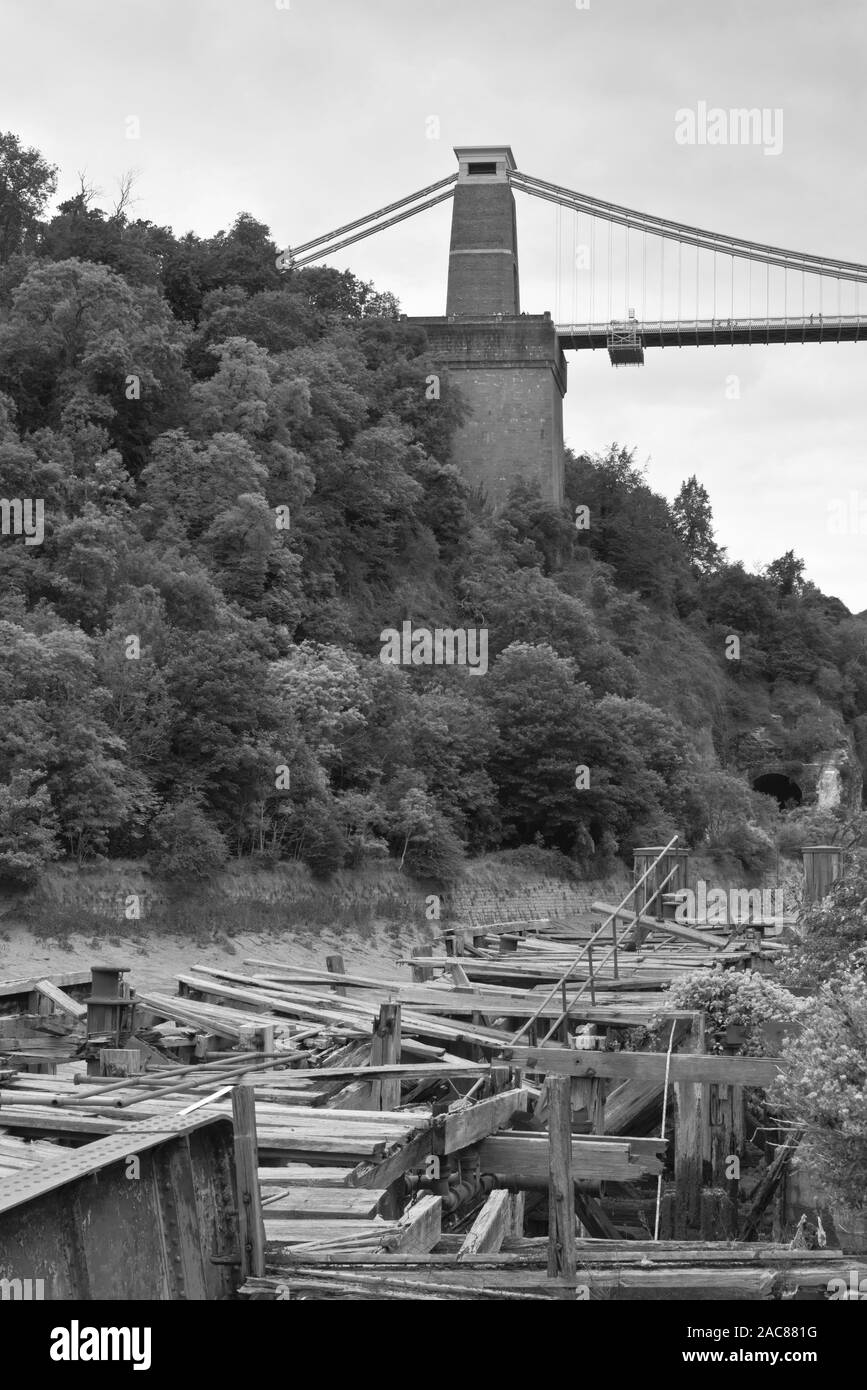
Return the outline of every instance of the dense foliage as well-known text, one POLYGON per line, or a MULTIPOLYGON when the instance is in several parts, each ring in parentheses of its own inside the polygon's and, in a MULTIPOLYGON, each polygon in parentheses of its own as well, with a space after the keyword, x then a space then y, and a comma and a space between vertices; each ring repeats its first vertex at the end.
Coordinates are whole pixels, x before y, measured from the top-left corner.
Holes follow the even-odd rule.
POLYGON ((773 1098, 792 1126, 803 1131, 802 1153, 822 1196, 863 1212, 867 1206, 864 1175, 867 1170, 867 994, 864 987, 865 965, 862 953, 859 961, 841 967, 821 988, 802 1016, 804 1027, 799 1036, 785 1045, 784 1055, 788 1064, 775 1084, 773 1098))
POLYGON ((857 853, 844 868, 844 872, 833 884, 827 897, 808 906, 800 916, 797 939, 793 943, 784 967, 786 981, 798 987, 815 988, 818 982, 828 979, 846 962, 851 970, 861 970, 867 982, 867 860, 857 853))
POLYGON ((707 1052, 724 1053, 731 1029, 737 1030, 736 1051, 746 1055, 777 1055, 779 1049, 776 1039, 770 1042, 764 1025, 791 1022, 798 1018, 803 1006, 802 1001, 771 979, 755 971, 715 968, 711 970, 699 970, 676 977, 668 992, 667 1003, 672 1009, 704 1011, 707 1052))
POLYGON ((321 874, 386 850, 414 873, 452 878, 466 853, 532 843, 595 862, 680 829, 761 868, 771 848, 777 803, 753 792, 741 773, 764 758, 793 765, 846 737, 846 725, 867 710, 865 624, 811 586, 791 553, 756 575, 726 561, 714 540, 708 496, 693 477, 672 507, 650 489, 629 452, 614 445, 603 457, 567 457, 567 506, 561 511, 521 485, 494 518, 451 464, 451 440, 464 415, 459 394, 429 356, 423 330, 399 317, 394 299, 346 273, 314 268, 281 272, 269 230, 247 214, 208 239, 131 218, 125 199, 105 213, 86 188, 45 217, 55 171, 12 136, 0 136, 0 495, 44 502, 44 541, 0 536, 0 878, 27 885, 53 857, 150 856, 155 867, 186 880, 210 872, 229 855, 303 859, 321 874), (465 668, 383 665, 380 634, 408 619, 428 628, 485 627, 491 668, 480 678, 465 668), (577 506, 589 507, 589 530, 573 525, 577 506), (741 639, 740 660, 726 659, 731 634, 741 639))

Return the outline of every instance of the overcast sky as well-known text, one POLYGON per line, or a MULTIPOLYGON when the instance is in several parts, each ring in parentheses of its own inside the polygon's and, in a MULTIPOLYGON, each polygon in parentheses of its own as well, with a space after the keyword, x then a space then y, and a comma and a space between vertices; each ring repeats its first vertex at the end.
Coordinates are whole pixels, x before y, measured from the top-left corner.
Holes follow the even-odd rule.
MULTIPOLYGON (((450 174, 455 144, 509 143, 521 171, 646 212, 770 244, 855 261, 867 261, 867 98, 864 80, 867 14, 863 0, 592 0, 582 9, 572 0, 112 0, 1 0, 0 127, 13 130, 61 167, 60 199, 73 193, 80 168, 110 198, 122 170, 138 169, 136 215, 204 235, 228 227, 241 209, 268 223, 279 245, 295 245, 450 174), (675 139, 676 113, 701 103, 724 109, 755 107, 782 113, 780 153, 767 156, 762 145, 682 145, 675 139), (126 138, 131 115, 140 121, 140 139, 126 138)), ((809 578, 859 612, 867 607, 866 349, 864 345, 648 351, 645 367, 612 369, 605 353, 570 354, 566 441, 577 451, 601 451, 612 439, 634 448, 652 487, 670 497, 693 471, 710 491, 719 540, 751 569, 792 548, 807 561, 809 578), (852 515, 845 533, 831 529, 829 509, 836 502, 852 515)), ((395 292, 407 314, 444 313, 450 202, 341 253, 332 262, 395 292)), ((517 194, 522 305, 529 312, 572 310, 572 290, 555 275, 556 214, 551 206, 517 194)))

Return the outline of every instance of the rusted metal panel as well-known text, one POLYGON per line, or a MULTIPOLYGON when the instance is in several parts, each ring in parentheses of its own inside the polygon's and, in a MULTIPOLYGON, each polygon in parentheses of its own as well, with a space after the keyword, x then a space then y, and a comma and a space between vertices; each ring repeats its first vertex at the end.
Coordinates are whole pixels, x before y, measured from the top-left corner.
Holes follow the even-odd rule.
POLYGON ((0 1280, 43 1280, 46 1299, 169 1300, 221 1299, 231 1297, 237 1280, 239 1253, 234 1174, 232 1126, 228 1118, 203 1114, 127 1125, 122 1132, 75 1150, 62 1150, 57 1157, 0 1181, 0 1280))

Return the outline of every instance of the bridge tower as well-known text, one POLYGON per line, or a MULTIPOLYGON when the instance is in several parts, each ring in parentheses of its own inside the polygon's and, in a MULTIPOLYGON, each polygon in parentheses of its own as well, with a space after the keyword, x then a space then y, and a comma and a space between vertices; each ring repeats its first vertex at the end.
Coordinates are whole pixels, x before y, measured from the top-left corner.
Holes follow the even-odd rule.
POLYGON ((459 171, 454 195, 446 309, 446 317, 413 319, 425 328, 434 358, 450 370, 469 408, 469 417, 455 439, 455 461, 471 485, 480 487, 493 507, 501 505, 517 480, 536 481, 543 496, 554 502, 563 501, 563 440, 562 401, 566 388, 566 363, 550 313, 521 314, 515 203, 508 176, 517 166, 508 146, 456 147, 459 171))

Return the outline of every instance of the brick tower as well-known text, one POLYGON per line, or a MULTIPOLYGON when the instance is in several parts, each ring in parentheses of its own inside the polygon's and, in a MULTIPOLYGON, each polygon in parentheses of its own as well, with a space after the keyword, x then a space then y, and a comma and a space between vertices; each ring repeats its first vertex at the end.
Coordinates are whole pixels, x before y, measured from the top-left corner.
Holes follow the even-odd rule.
POLYGON ((453 205, 446 317, 413 320, 425 327, 433 356, 451 371, 471 413, 455 439, 455 461, 471 485, 479 487, 495 508, 503 504, 511 486, 520 479, 537 482, 542 495, 555 503, 563 501, 563 445, 562 400, 566 387, 566 364, 550 314, 521 314, 515 204, 507 173, 516 167, 511 150, 505 146, 457 147, 459 170, 453 205))

